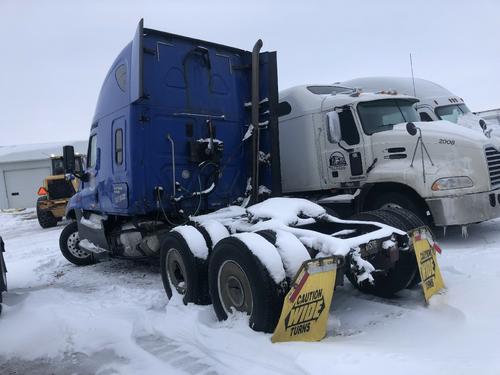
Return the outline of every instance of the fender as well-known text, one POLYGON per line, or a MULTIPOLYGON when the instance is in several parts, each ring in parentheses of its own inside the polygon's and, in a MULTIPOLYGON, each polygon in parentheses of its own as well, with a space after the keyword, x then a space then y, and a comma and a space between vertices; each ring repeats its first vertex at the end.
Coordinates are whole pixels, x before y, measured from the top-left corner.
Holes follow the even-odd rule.
POLYGON ((405 192, 411 195, 420 202, 425 205, 427 211, 429 208, 424 198, 419 195, 412 187, 403 183, 386 181, 382 182, 383 181, 375 183, 366 183, 360 188, 361 190, 354 202, 354 207, 355 211, 359 213, 364 210, 365 204, 370 195, 376 190, 380 189, 385 192, 396 191, 398 190, 388 188, 384 189, 383 185, 390 185, 395 187, 398 186, 399 188, 399 192, 405 193, 405 192))
POLYGON ((71 219, 76 220, 76 210, 80 210, 82 209, 81 204, 81 192, 79 191, 73 195, 68 202, 67 206, 66 207, 65 214, 66 218, 70 218, 71 219))
POLYGON ((354 209, 355 213, 358 213, 362 211, 367 197, 370 192, 376 184, 377 183, 366 183, 360 187, 360 193, 358 194, 354 200, 354 209))

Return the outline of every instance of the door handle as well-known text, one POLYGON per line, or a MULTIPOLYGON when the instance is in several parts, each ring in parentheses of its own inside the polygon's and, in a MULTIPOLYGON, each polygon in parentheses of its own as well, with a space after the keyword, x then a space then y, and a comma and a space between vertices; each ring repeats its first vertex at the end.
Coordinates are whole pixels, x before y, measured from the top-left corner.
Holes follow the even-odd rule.
POLYGON ((10 194, 13 196, 19 196, 19 192, 14 192, 10 194))

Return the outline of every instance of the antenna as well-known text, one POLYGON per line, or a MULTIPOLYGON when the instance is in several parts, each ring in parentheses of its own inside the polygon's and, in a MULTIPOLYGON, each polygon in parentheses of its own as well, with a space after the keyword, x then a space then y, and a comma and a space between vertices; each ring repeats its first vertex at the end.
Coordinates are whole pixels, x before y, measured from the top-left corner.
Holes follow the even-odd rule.
POLYGON ((413 90, 414 95, 416 98, 416 92, 414 76, 413 67, 412 58, 412 54, 410 53, 409 55, 410 59, 411 75, 412 76, 413 90))

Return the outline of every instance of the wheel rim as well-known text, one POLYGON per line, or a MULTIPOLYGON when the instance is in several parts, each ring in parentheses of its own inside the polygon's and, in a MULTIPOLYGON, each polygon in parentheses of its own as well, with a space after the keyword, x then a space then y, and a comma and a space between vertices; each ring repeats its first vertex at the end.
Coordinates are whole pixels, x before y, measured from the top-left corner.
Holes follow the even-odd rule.
POLYGON ((91 254, 88 252, 84 250, 80 249, 79 244, 80 241, 78 232, 73 232, 68 236, 67 243, 67 248, 71 255, 72 255, 77 258, 82 259, 88 258, 91 254))
POLYGON ((173 248, 168 250, 166 260, 167 275, 170 283, 177 291, 178 293, 182 295, 186 294, 187 286, 188 284, 186 276, 186 269, 181 255, 177 249, 173 248))
POLYGON ((234 311, 245 312, 249 315, 252 315, 253 305, 253 301, 252 292, 249 280, 243 269, 235 262, 231 260, 228 260, 223 263, 219 269, 217 281, 218 281, 218 292, 221 304, 227 315, 232 314, 234 311))

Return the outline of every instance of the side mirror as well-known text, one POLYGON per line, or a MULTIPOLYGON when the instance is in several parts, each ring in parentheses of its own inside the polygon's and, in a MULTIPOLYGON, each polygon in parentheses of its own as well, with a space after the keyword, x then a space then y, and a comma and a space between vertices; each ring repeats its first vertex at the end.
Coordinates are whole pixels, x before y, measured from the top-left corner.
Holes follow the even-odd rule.
POLYGON ((340 121, 338 113, 335 111, 334 111, 327 113, 329 138, 331 142, 337 143, 341 141, 340 121))
POLYGON ((417 134, 417 128, 414 123, 410 122, 409 121, 406 125, 406 129, 408 133, 412 136, 413 136, 417 134))
POLYGON ((70 145, 68 145, 63 147, 63 164, 65 172, 66 173, 73 174, 75 171, 75 160, 74 147, 70 145))
POLYGON ((479 124, 483 131, 485 131, 487 127, 487 126, 486 122, 482 119, 480 119, 479 122, 479 124))

